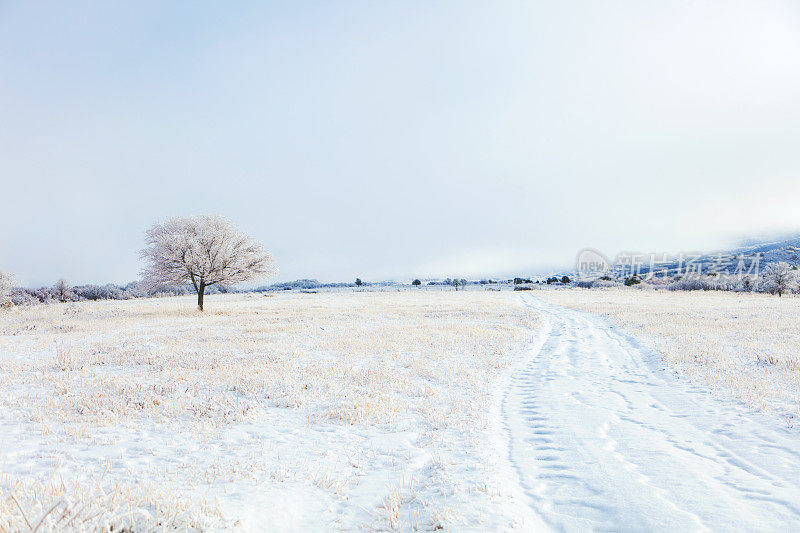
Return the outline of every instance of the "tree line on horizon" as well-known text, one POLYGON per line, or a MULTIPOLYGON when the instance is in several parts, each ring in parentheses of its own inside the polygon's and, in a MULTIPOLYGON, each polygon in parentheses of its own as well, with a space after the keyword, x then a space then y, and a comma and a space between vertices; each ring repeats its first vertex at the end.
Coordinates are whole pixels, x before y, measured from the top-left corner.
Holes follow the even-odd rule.
MULTIPOLYGON (((214 214, 184 217, 172 217, 163 222, 154 223, 145 233, 145 246, 139 254, 146 264, 141 273, 141 281, 121 286, 115 284, 70 286, 63 278, 51 287, 35 289, 15 287, 11 274, 0 272, 0 305, 23 305, 37 303, 108 299, 128 299, 148 296, 190 294, 192 288, 197 296, 197 310, 203 311, 205 294, 233 292, 236 285, 256 279, 270 277, 276 273, 273 257, 262 245, 233 226, 226 218, 214 214)), ((779 296, 798 291, 800 287, 800 273, 797 266, 783 262, 769 263, 761 276, 731 280, 724 277, 708 276, 692 279, 687 278, 643 280, 637 276, 628 277, 623 281, 605 277, 589 282, 579 282, 578 286, 587 288, 610 287, 618 285, 660 288, 671 290, 729 290, 755 292, 770 292, 779 296)), ((464 289, 469 282, 464 278, 445 278, 441 284, 464 289)), ((285 284, 278 287, 284 290, 307 284, 321 286, 316 280, 298 280, 295 285, 285 284)), ((565 275, 560 279, 554 276, 547 279, 546 283, 571 284, 570 278, 565 275)), ((514 286, 532 284, 529 278, 513 278, 514 286)), ((364 283, 357 277, 353 286, 361 287, 364 283)), ((423 283, 416 278, 411 284, 418 287, 423 283)), ((435 285, 439 282, 429 281, 428 285, 435 285)))

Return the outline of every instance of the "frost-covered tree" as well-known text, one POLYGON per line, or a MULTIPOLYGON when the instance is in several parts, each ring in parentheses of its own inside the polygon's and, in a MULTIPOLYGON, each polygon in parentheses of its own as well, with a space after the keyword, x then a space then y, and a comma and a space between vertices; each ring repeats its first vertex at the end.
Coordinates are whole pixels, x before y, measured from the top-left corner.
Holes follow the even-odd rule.
POLYGON ((9 305, 11 297, 11 290, 13 286, 14 280, 12 275, 8 273, 0 271, 0 306, 4 306, 9 305))
POLYGON ((457 292, 459 287, 465 287, 467 283, 466 279, 453 278, 451 281, 449 277, 448 280, 450 280, 448 284, 452 284, 457 292))
POLYGON ((72 300, 73 296, 72 288, 65 279, 61 278, 53 285, 52 290, 54 297, 63 303, 72 300))
POLYGON ((798 285, 797 271, 792 269, 788 263, 785 262, 769 263, 764 272, 763 280, 764 286, 767 290, 780 296, 787 292, 791 292, 797 289, 798 285))
POLYGON ((150 290, 161 288, 191 284, 197 292, 198 310, 203 311, 203 301, 206 288, 218 284, 231 285, 274 274, 274 259, 261 245, 237 229, 225 217, 210 215, 187 217, 173 217, 162 223, 156 223, 146 232, 145 247, 139 255, 149 263, 141 273, 145 287, 150 290))

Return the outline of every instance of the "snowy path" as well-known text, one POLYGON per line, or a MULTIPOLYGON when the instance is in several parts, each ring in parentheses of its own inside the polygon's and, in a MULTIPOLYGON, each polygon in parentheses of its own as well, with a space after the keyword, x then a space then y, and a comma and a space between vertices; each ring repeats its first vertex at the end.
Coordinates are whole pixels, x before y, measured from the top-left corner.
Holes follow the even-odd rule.
POLYGON ((659 365, 657 357, 599 317, 559 307, 526 295, 525 302, 540 312, 544 323, 540 349, 534 349, 526 363, 515 372, 503 402, 504 423, 509 434, 509 458, 533 509, 554 529, 561 530, 786 531, 800 529, 800 433, 782 426, 776 419, 715 398, 712 394, 673 377, 659 365))

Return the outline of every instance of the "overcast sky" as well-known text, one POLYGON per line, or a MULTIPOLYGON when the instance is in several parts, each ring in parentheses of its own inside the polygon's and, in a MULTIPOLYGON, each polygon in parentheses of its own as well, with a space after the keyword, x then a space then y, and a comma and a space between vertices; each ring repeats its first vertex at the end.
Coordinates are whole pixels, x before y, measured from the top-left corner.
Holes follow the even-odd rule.
POLYGON ((714 248, 754 233, 800 228, 800 4, 794 2, 562 2, 458 2, 126 2, 0 2, 0 171, 2 207, 0 266, 28 285, 48 284, 63 276, 75 283, 136 280, 144 229, 172 214, 220 213, 265 244, 277 259, 281 280, 303 277, 337 280, 532 273, 555 266, 569 266, 580 248, 592 246, 612 255, 621 250, 676 251, 714 248))

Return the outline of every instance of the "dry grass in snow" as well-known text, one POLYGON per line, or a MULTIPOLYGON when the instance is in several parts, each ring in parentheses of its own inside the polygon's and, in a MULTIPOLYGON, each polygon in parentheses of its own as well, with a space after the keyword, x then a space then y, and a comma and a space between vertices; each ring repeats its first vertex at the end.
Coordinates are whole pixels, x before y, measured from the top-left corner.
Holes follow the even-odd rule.
POLYGON ((197 314, 189 297, 18 308, 0 312, 0 531, 122 530, 260 528, 303 529, 311 528, 434 529, 469 522, 511 528, 517 520, 509 510, 486 434, 494 431, 489 414, 494 384, 533 335, 535 318, 507 292, 412 292, 392 293, 344 293, 213 296, 205 314, 197 314))
POLYGON ((794 425, 800 403, 800 297, 777 297, 771 295, 708 291, 683 292, 621 289, 597 289, 541 290, 535 294, 557 304, 607 316, 660 353, 665 361, 682 373, 725 392, 757 409, 776 410, 786 418, 788 424, 794 425))

